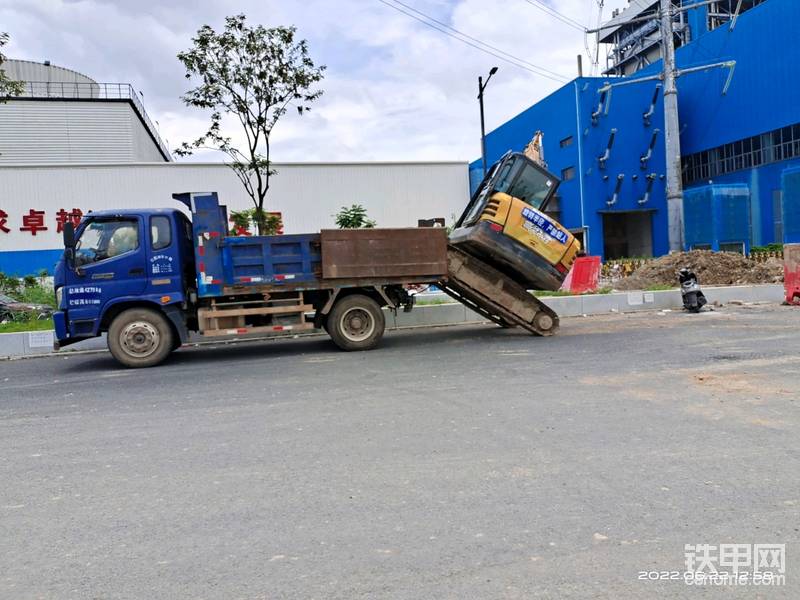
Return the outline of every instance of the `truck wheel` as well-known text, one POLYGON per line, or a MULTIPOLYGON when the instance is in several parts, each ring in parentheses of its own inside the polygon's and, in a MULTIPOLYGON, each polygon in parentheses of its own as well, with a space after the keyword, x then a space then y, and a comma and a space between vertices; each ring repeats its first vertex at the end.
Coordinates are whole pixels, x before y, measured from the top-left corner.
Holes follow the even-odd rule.
POLYGON ((385 320, 383 312, 377 302, 367 296, 359 294, 345 296, 336 302, 329 315, 326 323, 328 332, 336 345, 340 348, 347 351, 371 350, 379 342, 383 335, 385 327, 385 320))
POLYGON ((144 308, 134 308, 122 312, 113 320, 108 332, 108 347, 115 359, 126 367, 137 368, 154 366, 162 362, 174 348, 173 340, 174 336, 171 328, 165 316, 157 311, 144 308))

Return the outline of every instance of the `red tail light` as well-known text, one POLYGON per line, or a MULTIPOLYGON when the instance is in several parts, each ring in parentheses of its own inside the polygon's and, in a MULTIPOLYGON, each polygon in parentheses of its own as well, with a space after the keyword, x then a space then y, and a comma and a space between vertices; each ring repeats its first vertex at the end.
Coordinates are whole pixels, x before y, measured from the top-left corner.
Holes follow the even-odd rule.
POLYGON ((495 231, 498 232, 502 232, 503 229, 501 225, 497 224, 498 223, 491 222, 490 224, 490 228, 495 231))
POLYGON ((555 268, 562 274, 566 274, 568 272, 568 268, 561 263, 555 264, 555 268))

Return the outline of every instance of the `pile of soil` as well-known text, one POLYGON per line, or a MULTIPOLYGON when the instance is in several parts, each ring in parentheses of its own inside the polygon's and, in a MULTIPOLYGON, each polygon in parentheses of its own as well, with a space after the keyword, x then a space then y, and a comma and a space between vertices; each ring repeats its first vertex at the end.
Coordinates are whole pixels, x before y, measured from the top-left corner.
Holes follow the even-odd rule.
POLYGON ((644 264, 630 276, 617 282, 614 287, 621 290, 647 289, 654 286, 667 285, 678 287, 677 272, 685 266, 696 273, 700 285, 732 285, 777 283, 783 281, 783 264, 781 260, 772 257, 763 263, 758 263, 739 254, 727 252, 714 252, 706 250, 695 250, 688 252, 670 254, 644 264))

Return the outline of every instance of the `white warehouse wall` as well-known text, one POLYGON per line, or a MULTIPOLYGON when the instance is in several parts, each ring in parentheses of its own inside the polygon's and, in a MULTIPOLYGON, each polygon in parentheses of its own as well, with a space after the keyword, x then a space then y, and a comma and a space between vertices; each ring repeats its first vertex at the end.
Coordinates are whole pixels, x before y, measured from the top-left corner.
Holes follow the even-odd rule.
POLYGON ((107 163, 164 161, 163 157, 129 102, 125 101, 93 100, 79 101, 20 99, 0 104, 0 165, 7 164, 21 165, 67 163, 107 163))
MULTIPOLYGON (((56 215, 60 209, 89 211, 110 208, 183 207, 171 198, 173 192, 218 192, 222 203, 235 210, 251 207, 252 203, 234 173, 223 164, 193 163, 170 163, 96 165, 0 166, 0 210, 8 215, 5 225, 9 232, 0 231, 0 271, 23 274, 51 267, 62 242, 57 230, 56 215), (31 209, 44 212, 45 230, 33 235, 28 231, 21 231, 22 219, 31 209)), ((335 227, 334 215, 342 207, 356 203, 365 206, 370 217, 383 227, 417 226, 417 219, 443 217, 449 222, 462 212, 469 199, 468 166, 466 162, 441 163, 366 163, 276 164, 277 174, 272 179, 266 203, 267 210, 282 212, 285 233, 304 233, 335 227)))

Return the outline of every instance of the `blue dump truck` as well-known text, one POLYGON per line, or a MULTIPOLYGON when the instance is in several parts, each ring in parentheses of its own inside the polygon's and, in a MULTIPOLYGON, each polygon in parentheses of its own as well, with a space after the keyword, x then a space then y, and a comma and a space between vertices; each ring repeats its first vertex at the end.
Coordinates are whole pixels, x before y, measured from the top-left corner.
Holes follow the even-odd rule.
POLYGON ((467 208, 471 219, 460 221, 452 243, 443 227, 325 230, 311 234, 262 236, 235 236, 228 233, 228 214, 215 193, 173 194, 173 198, 187 208, 96 211, 87 214, 76 229, 69 222, 64 229, 64 255, 56 267, 54 282, 58 310, 54 313, 56 349, 106 333, 109 349, 118 362, 129 367, 154 367, 189 339, 190 331, 209 337, 325 329, 338 347, 347 351, 372 349, 379 343, 385 328, 384 310, 412 309, 414 301, 408 286, 434 284, 478 313, 504 327, 520 326, 537 335, 551 335, 558 327, 558 316, 526 290, 525 282, 542 281, 555 288, 569 269, 576 250, 571 234, 545 218, 543 198, 555 192, 554 179, 544 181, 534 203, 530 173, 515 190, 510 173, 523 173, 528 164, 515 162, 512 169, 493 169, 467 208), (517 225, 510 207, 498 217, 498 202, 513 203, 536 213, 524 228, 517 225), (545 256, 542 239, 557 247, 545 256), (492 248, 497 248, 497 264, 492 265, 492 248), (530 238, 530 248, 520 245, 526 236, 530 238))
POLYGON ((447 276, 446 232, 441 228, 350 230, 324 230, 317 234, 259 236, 228 236, 228 215, 215 193, 173 195, 191 210, 191 221, 179 208, 123 211, 99 211, 88 214, 75 231, 65 228, 65 256, 57 265, 54 279, 58 308, 54 316, 57 344, 59 348, 107 332, 109 351, 123 365, 142 368, 160 363, 169 353, 188 340, 190 330, 208 337, 257 333, 294 332, 324 327, 338 346, 346 350, 364 350, 377 345, 385 326, 382 307, 410 307, 413 301, 405 286, 434 282, 447 276))

